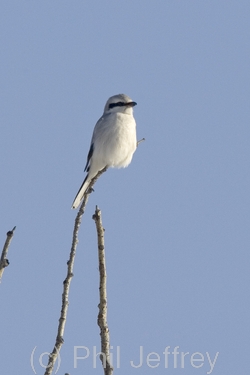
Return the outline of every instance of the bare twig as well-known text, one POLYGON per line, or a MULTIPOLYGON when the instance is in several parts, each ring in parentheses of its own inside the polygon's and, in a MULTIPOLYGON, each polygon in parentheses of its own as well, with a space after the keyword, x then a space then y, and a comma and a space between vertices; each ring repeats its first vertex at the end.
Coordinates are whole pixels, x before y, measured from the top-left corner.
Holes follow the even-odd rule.
POLYGON ((104 371, 104 375, 112 375, 113 371, 113 368, 110 361, 110 345, 109 330, 107 322, 107 302, 106 279, 106 268, 105 259, 104 236, 104 229, 102 223, 101 212, 97 206, 96 207, 95 213, 93 216, 96 225, 98 240, 98 251, 99 265, 100 279, 99 290, 100 298, 98 319, 97 321, 100 328, 101 344, 101 350, 102 354, 100 356, 102 363, 104 371))
POLYGON ((73 232, 73 236, 71 249, 69 259, 67 263, 67 274, 66 278, 63 283, 62 304, 61 310, 61 314, 59 320, 58 330, 55 345, 53 351, 50 353, 47 367, 44 375, 50 375, 52 372, 56 361, 59 355, 60 350, 64 341, 63 338, 66 321, 69 302, 69 293, 70 285, 73 275, 73 269, 76 251, 78 240, 78 234, 81 221, 83 215, 90 195, 93 190, 93 186, 101 174, 105 172, 107 168, 104 168, 92 179, 88 188, 84 195, 83 201, 77 214, 75 221, 73 232))
POLYGON ((2 252, 0 260, 0 283, 5 268, 9 265, 9 262, 7 258, 7 255, 10 243, 14 234, 16 228, 15 226, 12 230, 7 232, 7 236, 2 252))
POLYGON ((140 139, 142 140, 137 141, 137 148, 138 146, 141 142, 145 141, 145 138, 140 139))

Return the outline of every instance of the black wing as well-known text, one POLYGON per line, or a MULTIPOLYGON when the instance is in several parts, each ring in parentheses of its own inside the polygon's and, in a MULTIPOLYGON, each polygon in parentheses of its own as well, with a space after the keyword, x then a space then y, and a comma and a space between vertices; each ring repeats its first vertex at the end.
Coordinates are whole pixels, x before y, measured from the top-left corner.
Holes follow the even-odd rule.
POLYGON ((92 143, 87 157, 87 161, 84 171, 90 172, 89 171, 90 165, 89 165, 91 157, 92 157, 94 149, 94 143, 92 143))

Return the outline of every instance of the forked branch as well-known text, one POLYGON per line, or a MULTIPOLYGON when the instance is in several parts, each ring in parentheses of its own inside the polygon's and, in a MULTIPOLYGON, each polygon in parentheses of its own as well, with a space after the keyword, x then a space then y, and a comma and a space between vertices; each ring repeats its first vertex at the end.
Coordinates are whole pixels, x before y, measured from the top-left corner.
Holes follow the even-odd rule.
POLYGON ((78 234, 83 214, 84 214, 87 202, 88 202, 89 196, 93 190, 93 186, 99 177, 105 172, 107 168, 104 168, 92 179, 87 190, 84 194, 83 201, 78 212, 76 217, 73 231, 73 235, 71 249, 68 262, 67 263, 67 274, 65 279, 63 283, 62 304, 61 311, 56 339, 56 341, 52 352, 50 353, 47 367, 44 375, 50 375, 52 372, 56 361, 59 355, 59 353, 64 341, 63 338, 66 321, 69 302, 69 296, 70 284, 73 277, 73 270, 76 251, 78 240, 78 234))

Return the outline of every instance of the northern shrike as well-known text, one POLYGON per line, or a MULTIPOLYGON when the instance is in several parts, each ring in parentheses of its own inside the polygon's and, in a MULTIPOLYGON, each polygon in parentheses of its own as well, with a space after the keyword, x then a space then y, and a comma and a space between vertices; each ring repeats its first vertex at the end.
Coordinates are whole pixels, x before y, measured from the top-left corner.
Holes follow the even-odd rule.
POLYGON ((88 187, 91 180, 96 176, 98 172, 105 168, 114 167, 118 168, 127 167, 130 163, 137 146, 136 129, 136 123, 133 114, 133 108, 137 103, 133 101, 125 94, 119 94, 109 98, 104 108, 104 112, 102 116, 95 125, 86 164, 84 171, 87 171, 87 175, 84 180, 76 196, 72 205, 74 209, 78 207, 82 199, 84 194, 88 187))

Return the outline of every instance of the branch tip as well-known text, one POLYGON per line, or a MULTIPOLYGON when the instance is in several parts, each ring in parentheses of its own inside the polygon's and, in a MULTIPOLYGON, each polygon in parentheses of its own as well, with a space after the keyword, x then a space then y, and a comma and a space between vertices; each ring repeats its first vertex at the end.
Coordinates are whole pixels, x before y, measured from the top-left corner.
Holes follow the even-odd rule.
POLYGON ((16 227, 15 227, 10 231, 8 231, 6 235, 7 237, 4 244, 2 252, 0 258, 0 281, 1 283, 2 276, 5 268, 9 265, 9 260, 8 262, 7 256, 9 248, 12 238, 14 234, 14 231, 16 227))
POLYGON ((137 148, 138 146, 141 142, 142 142, 146 140, 145 138, 140 139, 142 140, 137 141, 137 148))

